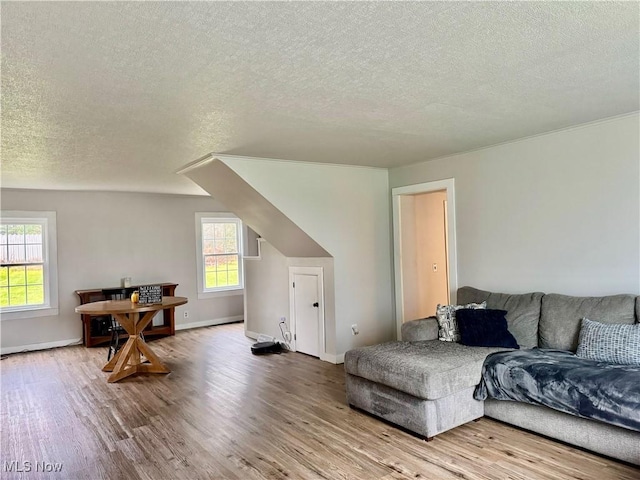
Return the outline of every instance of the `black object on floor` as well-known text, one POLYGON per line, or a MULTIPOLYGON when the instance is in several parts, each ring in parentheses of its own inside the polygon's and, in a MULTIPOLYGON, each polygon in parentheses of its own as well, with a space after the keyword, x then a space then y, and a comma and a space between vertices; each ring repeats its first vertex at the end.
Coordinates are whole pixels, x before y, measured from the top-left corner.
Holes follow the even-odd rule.
POLYGON ((258 342, 251 346, 251 350, 252 354, 257 355, 274 353, 278 353, 278 354, 282 352, 282 348, 280 344, 276 342, 258 342))

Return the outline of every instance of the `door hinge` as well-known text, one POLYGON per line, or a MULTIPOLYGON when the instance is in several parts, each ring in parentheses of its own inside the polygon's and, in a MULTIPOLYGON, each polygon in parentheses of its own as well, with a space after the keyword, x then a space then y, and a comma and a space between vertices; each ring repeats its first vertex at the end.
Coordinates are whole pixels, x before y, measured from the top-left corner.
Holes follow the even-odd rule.
POLYGON ((293 288, 295 288, 295 282, 293 282, 293 288))
POLYGON ((294 340, 297 340, 297 334, 294 334, 294 340))

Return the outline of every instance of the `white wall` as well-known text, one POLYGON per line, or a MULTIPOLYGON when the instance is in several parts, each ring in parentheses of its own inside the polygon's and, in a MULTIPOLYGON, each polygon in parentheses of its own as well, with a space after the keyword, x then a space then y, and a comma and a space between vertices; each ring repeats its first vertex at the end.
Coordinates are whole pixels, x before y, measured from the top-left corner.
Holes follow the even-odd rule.
POLYGON ((133 283, 177 282, 176 295, 188 297, 189 303, 176 309, 176 328, 234 319, 243 319, 243 295, 197 300, 195 233, 195 211, 225 211, 225 207, 209 197, 149 194, 26 190, 12 190, 2 189, 2 210, 53 210, 57 212, 57 227, 59 294, 59 316, 0 321, 2 351, 19 351, 21 346, 78 341, 82 336, 80 316, 73 311, 80 302, 74 290, 118 286, 122 277, 131 275, 133 283), (182 318, 185 310, 189 310, 189 320, 182 318))
POLYGON ((579 295, 601 295, 617 293, 640 293, 640 125, 637 114, 534 137, 498 146, 390 170, 390 187, 396 187, 455 177, 458 270, 458 284, 511 293, 539 291, 579 295))
POLYGON ((248 336, 254 337, 259 334, 269 335, 281 339, 281 333, 278 326, 281 317, 289 318, 288 259, 270 244, 264 241, 261 244, 261 255, 259 259, 252 259, 244 261, 245 297, 245 331, 248 336))
MULTIPOLYGON (((261 259, 245 260, 245 330, 249 336, 254 337, 259 334, 266 334, 282 340, 282 334, 279 328, 280 318, 285 317, 289 332, 292 330, 290 314, 289 291, 289 267, 298 267, 311 266, 323 268, 323 280, 325 324, 325 350, 329 352, 336 352, 335 290, 334 281, 334 259, 317 257, 311 258, 292 258, 286 257, 265 240, 261 246, 261 259)), ((334 353, 327 356, 327 358, 336 357, 334 353)))
POLYGON ((334 258, 335 300, 335 351, 326 351, 337 356, 356 346, 374 344, 394 338, 395 326, 392 307, 391 260, 388 170, 381 169, 316 164, 236 157, 232 159, 224 156, 223 161, 326 250, 334 258), (359 325, 360 335, 352 336, 350 327, 353 323, 359 325))

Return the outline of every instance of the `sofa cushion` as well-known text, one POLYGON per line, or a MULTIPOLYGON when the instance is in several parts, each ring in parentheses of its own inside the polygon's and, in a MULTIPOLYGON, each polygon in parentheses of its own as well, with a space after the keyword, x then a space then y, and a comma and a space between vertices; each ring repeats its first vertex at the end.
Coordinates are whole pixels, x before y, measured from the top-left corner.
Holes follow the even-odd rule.
POLYGON ((457 293, 457 303, 481 302, 486 301, 488 309, 507 310, 506 318, 509 330, 513 335, 520 346, 524 348, 533 348, 538 346, 538 324, 541 308, 541 301, 544 294, 540 292, 521 294, 507 294, 485 291, 470 287, 461 287, 457 293))
POLYGON ((429 318, 409 321, 402 324, 401 329, 401 339, 404 341, 419 341, 434 340, 438 339, 438 334, 439 326, 436 317, 427 317, 429 318))
POLYGON ((581 322, 584 317, 603 323, 633 324, 635 320, 635 295, 617 295, 601 297, 578 297, 555 294, 548 294, 543 297, 539 329, 539 344, 541 348, 566 350, 576 352, 581 322))
POLYGON ((390 342, 367 347, 362 347, 346 352, 344 365, 346 372, 399 390, 419 398, 432 400, 440 398, 475 385, 479 382, 483 363, 488 354, 498 351, 504 351, 504 348, 469 347, 457 343, 433 340, 416 342, 390 342))

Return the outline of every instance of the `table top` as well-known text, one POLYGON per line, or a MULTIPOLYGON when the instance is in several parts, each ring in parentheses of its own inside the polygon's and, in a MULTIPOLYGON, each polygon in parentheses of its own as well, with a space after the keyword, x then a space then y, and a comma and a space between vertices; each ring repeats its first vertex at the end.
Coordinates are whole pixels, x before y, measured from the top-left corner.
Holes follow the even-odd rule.
POLYGON ((101 315, 123 313, 145 312, 165 309, 185 304, 189 301, 186 297, 179 297, 163 296, 161 304, 142 304, 134 303, 129 300, 109 300, 89 303, 81 305, 75 308, 76 313, 96 315, 101 315))

